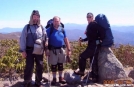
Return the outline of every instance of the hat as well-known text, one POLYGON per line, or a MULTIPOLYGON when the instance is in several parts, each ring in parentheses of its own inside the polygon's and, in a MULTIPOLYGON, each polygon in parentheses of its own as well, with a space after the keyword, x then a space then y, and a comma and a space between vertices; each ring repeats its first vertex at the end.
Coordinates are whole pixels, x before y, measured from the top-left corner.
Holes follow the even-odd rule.
POLYGON ((87 17, 92 17, 93 15, 93 13, 89 12, 88 14, 87 12, 87 17))
POLYGON ((39 11, 37 10, 33 10, 32 14, 35 15, 40 16, 39 11))

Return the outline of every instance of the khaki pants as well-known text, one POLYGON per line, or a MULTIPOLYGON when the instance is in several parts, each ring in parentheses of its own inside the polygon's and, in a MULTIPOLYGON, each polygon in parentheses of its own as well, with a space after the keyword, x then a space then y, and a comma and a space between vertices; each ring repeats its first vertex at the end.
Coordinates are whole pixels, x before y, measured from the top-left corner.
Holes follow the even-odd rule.
POLYGON ((50 50, 49 54, 50 56, 48 58, 48 63, 52 65, 56 65, 58 63, 65 63, 66 61, 66 54, 65 49, 61 48, 62 49, 58 49, 50 50))

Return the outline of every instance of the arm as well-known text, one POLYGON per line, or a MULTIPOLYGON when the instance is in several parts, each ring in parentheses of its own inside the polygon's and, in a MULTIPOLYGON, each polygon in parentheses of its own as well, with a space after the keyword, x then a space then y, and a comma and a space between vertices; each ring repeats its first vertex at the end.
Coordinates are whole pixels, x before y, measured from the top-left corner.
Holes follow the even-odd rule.
POLYGON ((25 52, 26 50, 26 43, 27 31, 27 26, 25 26, 22 31, 20 38, 20 44, 19 42, 20 48, 19 52, 20 51, 21 52, 25 52))
POLYGON ((48 45, 48 37, 45 29, 43 32, 44 36, 43 37, 43 45, 45 48, 46 49, 48 45))
POLYGON ((88 41, 87 37, 81 40, 82 42, 87 41, 88 41))
POLYGON ((67 54, 68 56, 71 55, 71 50, 69 41, 67 37, 66 36, 66 32, 64 31, 63 35, 64 33, 64 41, 67 47, 67 54))
POLYGON ((27 54, 26 53, 26 43, 27 31, 27 27, 26 25, 23 29, 23 30, 20 37, 20 44, 19 42, 20 48, 19 52, 21 52, 22 56, 22 57, 26 58, 27 54))
POLYGON ((65 37, 64 40, 67 47, 67 50, 70 51, 71 51, 70 46, 70 45, 69 41, 67 37, 65 37))

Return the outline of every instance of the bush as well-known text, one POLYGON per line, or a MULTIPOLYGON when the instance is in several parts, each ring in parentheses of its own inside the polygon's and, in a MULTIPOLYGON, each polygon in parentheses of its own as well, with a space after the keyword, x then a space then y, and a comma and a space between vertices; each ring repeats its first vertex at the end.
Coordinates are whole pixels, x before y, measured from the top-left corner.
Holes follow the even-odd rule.
MULTIPOLYGON (((19 49, 18 41, 16 40, 0 40, 0 73, 7 72, 8 72, 12 69, 13 69, 20 73, 23 73, 25 64, 25 60, 18 51, 19 49)), ((134 47, 130 45, 119 45, 118 47, 116 46, 115 45, 112 49, 114 53, 121 63, 125 66, 125 65, 134 66, 134 47)), ((79 54, 83 51, 84 51, 87 45, 88 44, 84 43, 80 46, 79 46, 78 42, 71 42, 72 53, 71 57, 72 61, 71 63, 66 63, 65 66, 66 69, 70 68, 71 69, 77 69, 78 67, 78 62, 79 54)), ((47 64, 45 58, 43 62, 44 68, 44 72, 47 72, 47 64)), ((87 64, 86 68, 90 67, 89 66, 89 60, 87 60, 87 64)))

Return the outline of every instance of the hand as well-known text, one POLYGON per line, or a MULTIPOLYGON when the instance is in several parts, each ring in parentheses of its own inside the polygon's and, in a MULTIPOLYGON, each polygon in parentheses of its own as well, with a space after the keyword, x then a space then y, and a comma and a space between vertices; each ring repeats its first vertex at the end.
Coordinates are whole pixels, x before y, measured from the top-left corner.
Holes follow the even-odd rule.
POLYGON ((71 51, 68 51, 67 49, 67 56, 70 56, 71 55, 71 51))
POLYGON ((26 52, 22 52, 22 57, 25 58, 26 58, 27 55, 26 52))
POLYGON ((49 52, 48 48, 45 52, 45 55, 48 56, 49 56, 49 52))
POLYGON ((78 43, 79 42, 80 47, 81 46, 82 38, 80 36, 78 43))
POLYGON ((71 63, 71 60, 69 56, 66 56, 66 63, 71 63))
POLYGON ((48 42, 46 42, 45 45, 46 48, 48 46, 48 42))

